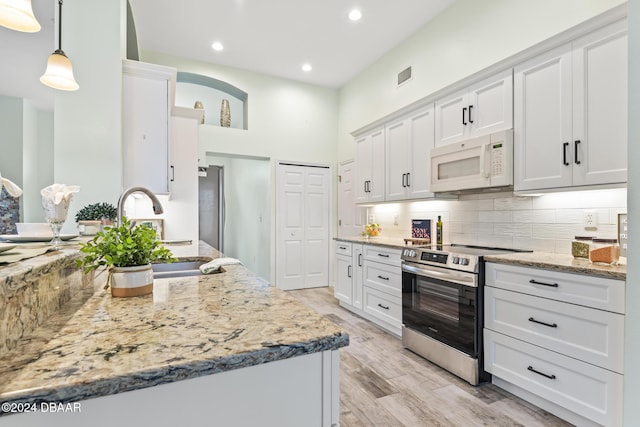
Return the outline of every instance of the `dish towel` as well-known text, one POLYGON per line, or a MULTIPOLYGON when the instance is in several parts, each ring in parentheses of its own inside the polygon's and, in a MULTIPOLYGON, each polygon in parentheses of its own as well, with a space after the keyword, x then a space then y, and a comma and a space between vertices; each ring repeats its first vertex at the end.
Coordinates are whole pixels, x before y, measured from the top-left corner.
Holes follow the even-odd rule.
POLYGON ((9 195, 15 198, 17 198, 21 196, 22 195, 22 191, 20 187, 19 187, 14 183, 8 179, 7 178, 3 178, 1 174, 0 175, 0 191, 1 191, 3 187, 4 187, 9 195))
POLYGON ((226 265, 241 264, 241 263, 238 259, 226 257, 218 258, 200 266, 199 268, 202 274, 209 274, 214 273, 219 271, 222 266, 226 265))

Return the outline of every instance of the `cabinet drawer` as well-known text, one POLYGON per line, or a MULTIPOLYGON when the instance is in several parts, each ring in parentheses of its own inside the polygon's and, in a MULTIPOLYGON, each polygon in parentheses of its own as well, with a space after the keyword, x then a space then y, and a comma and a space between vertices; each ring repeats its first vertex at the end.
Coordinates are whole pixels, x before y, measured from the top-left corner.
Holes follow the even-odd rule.
POLYGON ((371 261, 384 263, 400 267, 401 265, 401 250, 377 246, 365 245, 364 248, 364 258, 371 261))
POLYGON ((490 287, 485 287, 485 327, 548 349, 623 374, 624 324, 624 315, 560 302, 490 287))
POLYGON ((378 290, 395 297, 401 297, 402 289, 402 277, 401 268, 379 263, 374 263, 370 261, 366 261, 364 265, 364 285, 378 290))
POLYGON ((352 243, 348 242, 340 241, 336 241, 335 244, 335 253, 338 255, 344 255, 351 256, 352 254, 352 243))
POLYGON ((606 426, 618 426, 622 424, 623 376, 619 374, 546 350, 534 345, 485 329, 484 338, 485 370, 502 379, 587 418, 606 426))
POLYGON ((365 286, 363 294, 364 306, 364 311, 374 317, 388 323, 395 328, 400 328, 402 321, 402 308, 401 297, 395 297, 372 288, 365 286))
POLYGON ((625 306, 625 281, 618 280, 532 268, 492 263, 487 263, 485 273, 486 285, 499 288, 543 297, 624 314, 625 306))

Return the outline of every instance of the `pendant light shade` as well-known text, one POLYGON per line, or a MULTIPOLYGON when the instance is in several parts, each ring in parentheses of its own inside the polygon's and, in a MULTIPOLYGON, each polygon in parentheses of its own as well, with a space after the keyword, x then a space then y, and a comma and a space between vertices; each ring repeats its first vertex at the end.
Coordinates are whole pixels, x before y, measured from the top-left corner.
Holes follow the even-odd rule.
POLYGON ((75 80, 71 62, 61 48, 62 34, 62 7, 63 1, 59 0, 59 15, 58 19, 59 25, 59 35, 58 40, 59 44, 59 48, 52 53, 48 60, 45 73, 40 77, 40 81, 46 85, 59 90, 72 91, 79 89, 79 86, 75 80))
POLYGON ((40 31, 41 27, 34 15, 32 9, 31 0, 0 0, 0 25, 16 31, 27 32, 36 32, 40 31))
POLYGON ((62 50, 57 50, 49 56, 45 73, 40 77, 40 81, 44 84, 53 88, 62 90, 73 91, 79 89, 79 86, 74 78, 72 66, 71 62, 62 50))

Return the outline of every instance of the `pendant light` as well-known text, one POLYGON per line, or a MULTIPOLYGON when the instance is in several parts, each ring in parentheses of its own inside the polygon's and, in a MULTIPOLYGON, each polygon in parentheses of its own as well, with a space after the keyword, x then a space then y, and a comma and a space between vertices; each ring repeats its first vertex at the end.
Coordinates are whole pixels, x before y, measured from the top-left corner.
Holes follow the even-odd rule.
POLYGON ((79 86, 75 80, 73 74, 72 64, 61 48, 62 32, 62 0, 58 0, 59 6, 59 15, 58 20, 59 26, 58 49, 53 52, 48 59, 47 66, 45 73, 40 77, 40 81, 44 84, 53 88, 68 91, 73 91, 79 89, 79 86))
POLYGON ((3 26, 13 30, 24 32, 36 32, 40 31, 41 27, 34 15, 32 9, 31 0, 0 0, 0 26, 3 26))

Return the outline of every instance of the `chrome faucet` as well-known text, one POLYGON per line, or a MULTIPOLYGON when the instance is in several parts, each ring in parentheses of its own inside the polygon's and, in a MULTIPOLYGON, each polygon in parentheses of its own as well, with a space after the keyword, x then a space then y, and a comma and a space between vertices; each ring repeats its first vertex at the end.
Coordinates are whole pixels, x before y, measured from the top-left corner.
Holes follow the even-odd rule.
POLYGON ((117 215, 116 226, 120 226, 122 224, 122 220, 124 209, 124 204, 127 197, 133 193, 137 192, 141 192, 147 195, 151 200, 154 213, 158 215, 163 213, 163 208, 158 198, 151 191, 146 188, 142 187, 132 187, 127 189, 123 192, 119 198, 117 206, 117 215))

